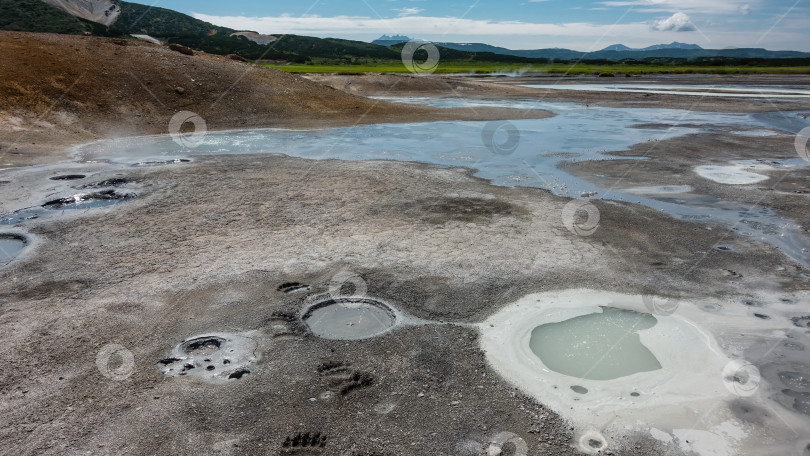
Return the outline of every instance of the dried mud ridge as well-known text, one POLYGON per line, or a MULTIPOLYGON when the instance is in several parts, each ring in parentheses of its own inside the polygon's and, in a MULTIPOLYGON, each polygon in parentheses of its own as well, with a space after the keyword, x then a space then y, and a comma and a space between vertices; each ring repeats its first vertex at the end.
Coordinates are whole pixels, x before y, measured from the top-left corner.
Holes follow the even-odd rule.
POLYGON ((86 177, 86 175, 82 174, 68 174, 66 175, 60 175, 51 177, 48 179, 61 181, 64 180, 75 180, 82 179, 86 177))
POLYGON ((26 237, 20 234, 12 233, 0 233, 0 239, 10 240, 14 240, 19 241, 25 244, 29 243, 26 237))
POLYGON ((287 294, 302 291, 308 291, 312 288, 308 285, 296 282, 285 282, 278 286, 277 290, 287 294))
POLYGON ((50 209, 58 209, 73 205, 77 205, 82 203, 86 203, 96 201, 114 201, 118 200, 122 201, 132 199, 137 197, 137 195, 133 193, 119 193, 114 190, 104 190, 102 191, 77 195, 70 197, 61 198, 49 201, 43 204, 42 207, 50 209))
POLYGON ((112 178, 100 181, 95 183, 87 184, 77 187, 79 189, 97 188, 112 187, 117 187, 132 183, 139 183, 143 181, 139 179, 135 179, 127 177, 120 177, 116 178, 112 178))

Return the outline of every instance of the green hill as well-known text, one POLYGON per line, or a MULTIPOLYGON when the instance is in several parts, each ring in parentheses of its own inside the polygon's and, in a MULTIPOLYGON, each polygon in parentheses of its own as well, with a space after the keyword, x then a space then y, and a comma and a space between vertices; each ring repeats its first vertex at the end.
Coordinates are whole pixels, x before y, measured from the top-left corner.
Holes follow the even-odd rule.
POLYGON ((86 31, 90 31, 92 27, 84 21, 75 17, 68 13, 45 3, 40 0, 0 0, 0 30, 59 33, 66 34, 80 34, 86 31))

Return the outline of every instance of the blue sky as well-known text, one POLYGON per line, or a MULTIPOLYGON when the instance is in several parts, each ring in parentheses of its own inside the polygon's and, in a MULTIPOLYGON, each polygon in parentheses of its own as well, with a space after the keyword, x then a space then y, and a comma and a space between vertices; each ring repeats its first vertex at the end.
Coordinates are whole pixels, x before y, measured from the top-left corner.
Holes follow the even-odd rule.
POLYGON ((706 48, 747 47, 763 47, 775 50, 787 49, 810 51, 810 0, 605 0, 599 1, 549 0, 303 0, 296 2, 270 2, 258 0, 232 0, 227 2, 208 0, 158 0, 154 5, 183 12, 218 25, 270 34, 287 33, 325 37, 335 37, 370 41, 382 34, 400 34, 433 41, 481 42, 518 49, 561 47, 583 50, 594 50, 618 43, 639 47, 675 41, 698 44, 706 48))

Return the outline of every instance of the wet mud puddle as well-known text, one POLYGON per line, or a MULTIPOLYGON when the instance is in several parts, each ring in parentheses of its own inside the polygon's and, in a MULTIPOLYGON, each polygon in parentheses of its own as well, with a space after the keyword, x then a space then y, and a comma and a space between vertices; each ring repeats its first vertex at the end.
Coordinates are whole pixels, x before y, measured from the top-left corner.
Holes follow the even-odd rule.
MULTIPOLYGON (((156 157, 172 157, 182 154, 192 155, 278 153, 310 159, 337 159, 350 160, 389 159, 476 168, 478 176, 492 180, 496 185, 540 187, 562 196, 600 198, 637 203, 652 207, 678 219, 725 225, 741 233, 777 246, 790 257, 810 268, 810 243, 796 223, 765 207, 745 206, 721 200, 702 200, 670 191, 646 193, 603 188, 567 173, 561 166, 570 161, 605 159, 607 151, 626 150, 636 144, 702 132, 722 131, 779 134, 796 133, 810 122, 784 112, 779 115, 742 115, 699 112, 671 109, 607 108, 535 101, 488 101, 461 99, 412 98, 387 98, 392 101, 447 107, 471 107, 482 106, 551 110, 557 115, 553 118, 517 120, 506 122, 440 122, 417 124, 383 124, 311 131, 270 129, 233 132, 209 133, 202 144, 191 151, 184 150, 168 136, 129 138, 90 144, 77 149, 74 154, 82 161, 97 160, 128 164, 154 162, 156 157), (664 130, 654 125, 675 125, 664 130)), ((755 170, 702 169, 703 173, 720 178, 759 180, 755 170)), ((797 159, 788 166, 806 166, 807 162, 797 159)), ((630 160, 639 160, 645 157, 621 157, 630 160)))
POLYGON ((103 190, 103 191, 84 193, 78 193, 67 197, 50 200, 39 206, 25 209, 6 214, 0 215, 0 225, 16 225, 30 220, 49 219, 64 213, 61 211, 79 211, 105 207, 115 205, 135 198, 136 194, 119 192, 114 190, 103 190))
POLYGON ((0 268, 6 266, 18 256, 23 250, 27 244, 24 238, 20 235, 12 234, 0 233, 0 268))

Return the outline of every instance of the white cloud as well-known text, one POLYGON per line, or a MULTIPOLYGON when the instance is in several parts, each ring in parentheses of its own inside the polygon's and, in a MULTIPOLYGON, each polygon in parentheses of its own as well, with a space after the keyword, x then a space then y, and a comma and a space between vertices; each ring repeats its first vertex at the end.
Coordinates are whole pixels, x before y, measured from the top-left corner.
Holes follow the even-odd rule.
POLYGON ((398 12, 400 17, 401 16, 409 16, 416 15, 424 11, 424 9, 417 7, 407 7, 403 8, 394 8, 393 10, 398 12))
POLYGON ((696 29, 689 16, 681 12, 677 12, 670 17, 654 21, 651 25, 653 30, 662 31, 673 31, 678 32, 695 31, 696 29))
POLYGON ((751 8, 751 3, 758 3, 763 0, 712 0, 708 1, 704 0, 608 0, 600 3, 606 6, 617 7, 631 7, 639 11, 646 12, 665 12, 669 13, 677 11, 683 11, 693 13, 722 14, 729 14, 741 12, 743 8, 751 8))

